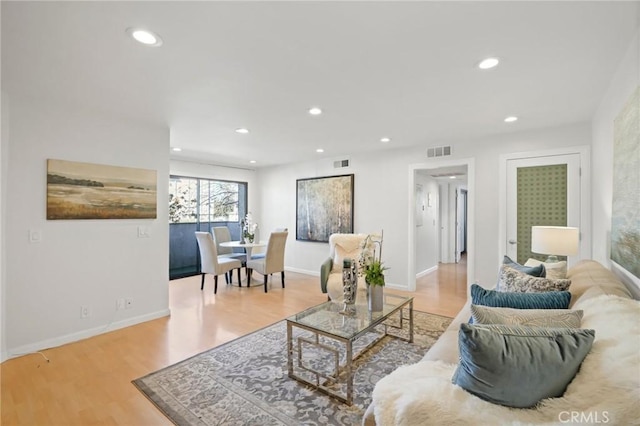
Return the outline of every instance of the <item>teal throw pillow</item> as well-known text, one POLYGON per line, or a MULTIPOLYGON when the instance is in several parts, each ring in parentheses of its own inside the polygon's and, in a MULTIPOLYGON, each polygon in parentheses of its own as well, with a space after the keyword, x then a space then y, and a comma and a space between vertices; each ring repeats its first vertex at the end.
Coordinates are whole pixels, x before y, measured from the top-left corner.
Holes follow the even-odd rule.
POLYGON ((520 309, 567 309, 571 299, 571 294, 567 291, 558 291, 539 293, 520 293, 502 292, 485 289, 475 283, 471 287, 472 304, 495 307, 504 307, 520 309))
POLYGON ((460 362, 452 378, 452 382, 480 398, 496 404, 517 408, 527 408, 535 406, 542 399, 562 396, 568 385, 577 373, 582 362, 591 349, 595 334, 595 330, 564 328, 545 328, 497 325, 475 325, 461 324, 459 332, 459 344, 460 362))

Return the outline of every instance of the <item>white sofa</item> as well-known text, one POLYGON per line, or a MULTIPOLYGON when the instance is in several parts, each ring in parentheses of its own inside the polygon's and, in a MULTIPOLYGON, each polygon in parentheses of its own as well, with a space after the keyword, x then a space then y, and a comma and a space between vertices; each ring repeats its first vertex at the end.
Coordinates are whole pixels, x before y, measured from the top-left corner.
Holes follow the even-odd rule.
POLYGON ((632 299, 627 289, 612 273, 597 262, 585 260, 568 270, 567 277, 572 280, 570 290, 572 297, 570 308, 584 310, 581 327, 596 330, 595 340, 579 371, 562 397, 545 399, 532 409, 516 409, 490 403, 467 392, 450 381, 458 364, 458 330, 462 322, 468 322, 471 315, 469 304, 464 307, 441 337, 419 363, 401 367, 377 383, 372 395, 372 402, 363 419, 364 425, 421 425, 436 424, 459 425, 501 425, 506 424, 529 425, 603 424, 622 425, 640 425, 640 302, 632 299))

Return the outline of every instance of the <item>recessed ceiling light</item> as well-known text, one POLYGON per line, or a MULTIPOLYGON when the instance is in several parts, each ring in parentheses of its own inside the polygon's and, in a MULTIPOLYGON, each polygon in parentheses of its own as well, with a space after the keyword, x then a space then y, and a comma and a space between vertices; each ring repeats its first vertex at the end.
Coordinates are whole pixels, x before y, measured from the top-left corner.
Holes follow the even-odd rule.
POLYGON ((137 41, 145 45, 157 47, 162 45, 163 43, 162 39, 156 34, 150 31, 142 29, 134 28, 128 28, 126 31, 129 35, 137 41))
POLYGON ((479 68, 484 70, 485 69, 490 69, 496 67, 499 63, 499 58, 495 58, 491 57, 493 58, 487 58, 481 61, 478 65, 479 68))
POLYGON ((322 114, 322 110, 320 108, 316 107, 313 107, 308 110, 309 114, 314 115, 318 115, 322 114))
POLYGON ((387 143, 391 141, 391 139, 387 137, 384 137, 379 140, 383 143, 387 143))
POLYGON ((324 149, 320 148, 316 149, 316 152, 319 153, 323 153, 324 151, 324 149))
POLYGON ((249 132, 249 130, 245 128, 239 128, 235 130, 237 133, 244 134, 248 134, 249 132))
POLYGON ((514 122, 518 120, 518 117, 514 116, 509 116, 504 119, 504 122, 509 123, 510 123, 514 122))
POLYGON ((456 176, 453 176, 453 175, 448 178, 452 179, 456 179, 456 176))
POLYGON ((173 150, 171 151, 178 152, 182 151, 182 149, 178 147, 175 147, 171 149, 173 150))
POLYGON ((256 160, 251 160, 249 161, 251 164, 255 164, 256 162, 256 160))

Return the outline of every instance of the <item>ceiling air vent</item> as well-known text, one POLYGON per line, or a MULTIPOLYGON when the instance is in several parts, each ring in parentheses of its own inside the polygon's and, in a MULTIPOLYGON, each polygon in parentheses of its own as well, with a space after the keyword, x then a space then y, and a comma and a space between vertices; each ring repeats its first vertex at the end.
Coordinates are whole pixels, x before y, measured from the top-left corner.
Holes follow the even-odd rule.
POLYGON ((429 158, 434 157, 450 156, 452 152, 451 146, 441 146, 439 147, 428 148, 427 151, 427 155, 429 158))
POLYGON ((349 167, 349 163, 350 163, 348 159, 343 159, 345 160, 337 160, 333 162, 334 169, 335 168, 342 168, 349 167))

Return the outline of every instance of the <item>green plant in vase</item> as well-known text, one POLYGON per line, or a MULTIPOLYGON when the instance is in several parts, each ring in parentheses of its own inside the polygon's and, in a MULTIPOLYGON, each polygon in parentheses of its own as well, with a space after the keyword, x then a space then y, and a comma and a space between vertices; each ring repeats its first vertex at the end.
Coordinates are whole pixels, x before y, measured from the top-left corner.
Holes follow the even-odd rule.
POLYGON ((383 300, 384 302, 383 288, 385 285, 385 280, 384 271, 389 269, 383 265, 382 258, 382 252, 383 232, 378 236, 369 236, 363 241, 361 258, 359 262, 361 266, 361 272, 364 276, 367 286, 369 311, 374 312, 378 312, 383 310, 383 300), (376 257, 376 248, 380 249, 376 257))
POLYGON ((379 260, 373 260, 366 266, 365 271, 365 282, 370 285, 375 286, 384 286, 385 282, 384 271, 388 269, 387 267, 383 266, 383 263, 379 260))

